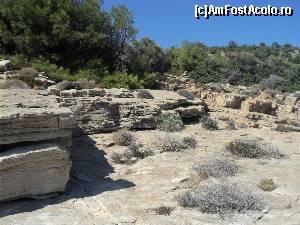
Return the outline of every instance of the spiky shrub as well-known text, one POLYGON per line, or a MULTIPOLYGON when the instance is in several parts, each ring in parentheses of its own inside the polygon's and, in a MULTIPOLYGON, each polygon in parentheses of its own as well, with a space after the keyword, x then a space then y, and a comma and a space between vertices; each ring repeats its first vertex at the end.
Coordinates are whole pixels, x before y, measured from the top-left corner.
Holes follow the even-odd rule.
POLYGON ((166 134, 162 136, 159 136, 155 142, 155 146, 161 151, 159 152, 179 152, 187 148, 186 144, 185 144, 180 140, 178 136, 170 134, 166 134))
POLYGON ((229 119, 227 122, 227 127, 225 127, 229 130, 236 130, 236 128, 235 123, 233 119, 229 119))
POLYGON ((134 134, 130 131, 126 129, 122 129, 118 131, 117 130, 114 134, 113 132, 113 139, 116 145, 124 146, 128 146, 136 142, 134 141, 136 140, 134 134))
POLYGON ((153 95, 149 92, 151 91, 145 90, 139 90, 137 96, 138 98, 143 99, 154 99, 153 95))
POLYGON ((236 174, 238 170, 239 167, 234 163, 234 161, 227 159, 223 156, 215 156, 211 157, 202 159, 199 163, 194 166, 194 169, 198 176, 202 178, 202 179, 206 179, 209 177, 224 178, 222 177, 232 176, 236 174))
POLYGON ((262 179, 258 185, 258 189, 259 188, 264 191, 268 191, 268 192, 272 191, 276 189, 276 186, 273 180, 274 179, 262 179))
POLYGON ((226 145, 226 149, 233 154, 239 157, 250 158, 281 158, 284 156, 278 149, 267 144, 254 139, 235 139, 226 145))
POLYGON ((163 113, 160 115, 155 119, 157 128, 160 130, 170 132, 175 132, 179 131, 183 129, 183 123, 181 118, 178 113, 166 112, 167 113, 163 113))
POLYGON ((217 121, 214 120, 207 116, 203 116, 200 121, 202 123, 202 127, 208 130, 209 130, 213 131, 218 129, 218 125, 217 121))
POLYGON ((173 207, 161 206, 159 207, 153 209, 153 210, 156 214, 161 215, 169 216, 172 212, 174 209, 173 207))
POLYGON ((193 208, 198 208, 201 212, 206 213, 220 214, 223 215, 233 213, 241 213, 249 210, 256 211, 260 211, 265 208, 265 204, 262 198, 253 193, 253 191, 246 187, 225 180, 221 180, 211 184, 201 186, 194 191, 188 191, 178 196, 177 200, 180 206, 184 207, 193 208))
POLYGON ((192 148, 192 149, 196 148, 197 144, 197 142, 195 138, 193 137, 184 137, 182 141, 188 148, 192 148))
POLYGON ((186 98, 186 99, 193 100, 195 98, 194 93, 191 92, 185 89, 181 89, 177 91, 178 94, 186 98))

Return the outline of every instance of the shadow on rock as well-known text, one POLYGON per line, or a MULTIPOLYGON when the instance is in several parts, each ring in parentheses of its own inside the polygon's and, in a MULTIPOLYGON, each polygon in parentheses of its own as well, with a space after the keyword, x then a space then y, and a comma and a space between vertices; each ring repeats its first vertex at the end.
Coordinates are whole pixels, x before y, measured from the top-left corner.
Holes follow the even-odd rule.
POLYGON ((57 196, 52 198, 42 200, 24 199, 17 200, 4 203, 0 203, 0 218, 7 216, 25 212, 29 212, 46 207, 48 205, 58 204, 73 199, 95 196, 105 192, 129 188, 136 186, 131 182, 123 179, 113 180, 107 177, 109 174, 114 172, 114 170, 105 157, 105 152, 97 147, 95 142, 87 136, 82 136, 73 139, 72 154, 71 153, 72 167, 69 182, 65 191, 57 196))

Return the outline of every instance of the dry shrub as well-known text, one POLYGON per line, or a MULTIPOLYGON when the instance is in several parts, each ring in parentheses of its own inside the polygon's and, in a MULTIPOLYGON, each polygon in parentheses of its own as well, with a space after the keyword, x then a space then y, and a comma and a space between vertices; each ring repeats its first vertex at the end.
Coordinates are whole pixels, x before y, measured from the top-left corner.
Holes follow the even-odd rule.
POLYGON ((220 155, 221 156, 215 155, 217 156, 210 156, 212 157, 202 159, 198 164, 194 166, 194 169, 198 176, 202 178, 202 179, 206 179, 209 177, 221 178, 235 175, 237 172, 239 167, 237 166, 233 160, 226 159, 225 157, 220 155))
POLYGON ((153 210, 156 214, 160 215, 164 215, 167 216, 171 215, 171 214, 174 209, 173 207, 163 206, 159 206, 161 207, 154 208, 153 210))
POLYGON ((39 72, 36 70, 30 67, 25 67, 23 68, 19 69, 21 70, 16 71, 18 75, 19 74, 21 76, 28 76, 34 78, 38 76, 39 72))
POLYGON ((126 129, 122 129, 113 133, 113 139, 116 145, 124 146, 128 146, 134 143, 136 139, 133 133, 133 132, 130 131, 126 129))
POLYGON ((185 149, 187 149, 187 145, 183 143, 177 135, 169 134, 164 134, 166 135, 158 136, 157 139, 154 144, 158 149, 161 152, 179 152, 185 149))
POLYGON ((185 89, 181 89, 177 91, 178 94, 186 98, 186 99, 193 100, 195 97, 193 92, 192 94, 192 92, 185 89))
POLYGON ((250 158, 281 158, 284 156, 278 149, 267 144, 254 139, 235 139, 228 144, 226 145, 226 149, 233 154, 239 157, 250 158))
POLYGON ((177 200, 180 206, 184 207, 193 208, 198 208, 201 212, 206 213, 210 213, 224 215, 232 213, 242 213, 249 210, 256 211, 260 211, 265 208, 265 204, 262 198, 256 195, 252 190, 247 187, 236 184, 225 180, 221 180, 207 185, 203 185, 194 191, 188 191, 184 193, 177 196, 177 200))
POLYGON ((259 188, 264 191, 268 191, 268 192, 272 191, 276 189, 276 186, 273 180, 274 179, 262 179, 258 185, 258 189, 259 188))
POLYGON ((137 96, 138 98, 143 99, 154 99, 154 96, 149 92, 151 91, 145 90, 139 90, 137 96))
POLYGON ((202 123, 202 127, 208 130, 209 130, 213 131, 218 129, 218 125, 217 121, 214 120, 207 116, 203 116, 200 121, 202 123))
POLYGON ((80 88, 81 89, 92 89, 96 87, 96 82, 93 80, 82 79, 78 81, 80 88))

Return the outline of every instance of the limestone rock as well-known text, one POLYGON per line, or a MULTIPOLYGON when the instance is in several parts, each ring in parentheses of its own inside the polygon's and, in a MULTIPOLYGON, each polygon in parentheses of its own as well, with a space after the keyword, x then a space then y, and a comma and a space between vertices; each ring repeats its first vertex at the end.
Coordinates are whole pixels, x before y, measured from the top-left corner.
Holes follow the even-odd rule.
POLYGON ((238 95, 226 94, 225 95, 221 95, 217 96, 216 100, 216 104, 219 106, 229 108, 235 109, 239 109, 241 108, 241 104, 244 100, 245 102, 245 96, 238 95))
POLYGON ((273 102, 268 100, 253 99, 245 102, 245 104, 243 104, 242 108, 250 112, 256 112, 271 115, 276 116, 277 114, 278 105, 277 104, 273 102))
POLYGON ((2 72, 8 71, 13 69, 13 66, 10 60, 0 60, 0 71, 4 71, 2 72))
POLYGON ((48 96, 44 96, 43 93, 35 90, 28 90, 25 92, 21 90, 6 90, 5 92, 1 92, 0 119, 0 146, 10 144, 32 141, 40 141, 54 139, 65 139, 63 143, 70 143, 71 137, 71 130, 74 125, 73 114, 69 109, 59 107, 56 101, 48 96))
POLYGON ((0 153, 0 201, 2 201, 24 197, 28 197, 38 195, 55 192, 63 192, 68 181, 70 168, 71 163, 69 159, 69 153, 67 149, 60 145, 54 144, 40 144, 22 147, 19 147, 0 153))

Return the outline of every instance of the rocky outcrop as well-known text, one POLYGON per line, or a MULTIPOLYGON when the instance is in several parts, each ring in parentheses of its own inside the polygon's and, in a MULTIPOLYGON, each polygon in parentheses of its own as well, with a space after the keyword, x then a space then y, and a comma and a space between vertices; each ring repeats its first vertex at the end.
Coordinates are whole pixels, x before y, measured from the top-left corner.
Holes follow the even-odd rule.
POLYGON ((221 95, 216 97, 216 104, 222 107, 236 109, 240 109, 241 107, 242 102, 245 101, 245 96, 230 94, 224 94, 226 95, 221 95))
POLYGON ((63 192, 69 179, 69 172, 71 163, 69 159, 69 151, 61 145, 55 144, 39 144, 35 145, 17 147, 4 152, 0 153, 0 201, 9 200, 24 197, 32 197, 49 193, 58 192, 63 192))
POLYGON ((271 115, 276 116, 277 114, 277 110, 279 106, 275 103, 273 101, 256 99, 251 99, 247 101, 243 104, 243 108, 248 111, 251 112, 256 112, 271 115))
POLYGON ((174 110, 180 114, 183 120, 191 120, 199 118, 206 112, 207 108, 202 100, 189 100, 175 92, 159 90, 149 90, 153 96, 153 99, 142 99, 137 97, 137 92, 124 89, 94 89, 55 91, 53 87, 50 87, 50 92, 57 94, 57 100, 61 106, 70 108, 74 113, 76 123, 81 130, 88 134, 112 131, 122 128, 135 129, 155 129, 156 127, 155 118, 164 111, 174 110))
POLYGON ((7 90, 1 93, 0 116, 0 184, 0 201, 4 201, 24 197, 29 197, 56 192, 60 192, 64 190, 69 177, 70 166, 69 153, 71 146, 72 129, 74 125, 73 114, 68 108, 59 107, 58 103, 44 92, 32 90, 7 90))

